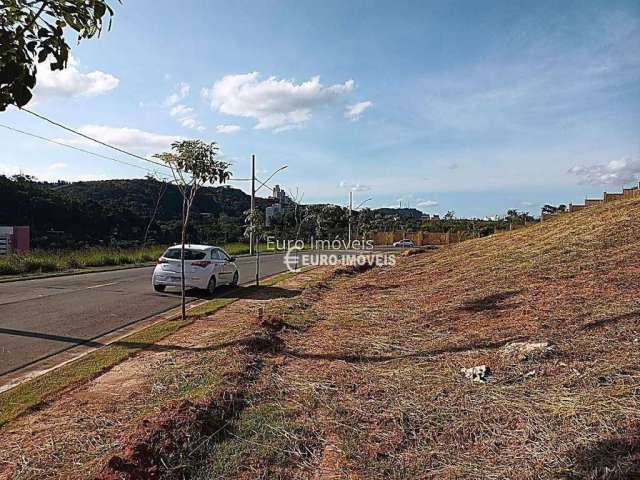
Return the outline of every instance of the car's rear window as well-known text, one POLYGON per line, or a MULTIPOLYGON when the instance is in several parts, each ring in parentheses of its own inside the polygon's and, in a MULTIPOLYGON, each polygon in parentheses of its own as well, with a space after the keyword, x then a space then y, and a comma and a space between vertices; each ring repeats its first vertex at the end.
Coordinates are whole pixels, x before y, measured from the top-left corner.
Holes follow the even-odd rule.
MULTIPOLYGON (((201 260, 205 258, 207 252, 194 250, 185 249, 185 254, 184 256, 185 260, 201 260)), ((181 248, 169 248, 162 256, 169 259, 181 259, 181 248)))

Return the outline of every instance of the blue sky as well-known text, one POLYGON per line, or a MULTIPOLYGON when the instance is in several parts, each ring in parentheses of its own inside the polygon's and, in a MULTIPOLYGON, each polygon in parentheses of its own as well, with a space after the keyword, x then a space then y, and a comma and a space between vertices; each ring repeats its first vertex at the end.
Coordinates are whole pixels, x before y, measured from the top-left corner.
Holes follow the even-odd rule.
MULTIPOLYGON (((433 214, 453 210, 460 216, 485 216, 516 208, 537 213, 542 203, 578 203, 585 197, 633 183, 640 175, 640 3, 636 1, 491 2, 253 1, 125 1, 116 7, 112 30, 73 49, 74 62, 66 73, 54 74, 41 67, 33 110, 141 155, 157 153, 178 137, 217 141, 237 178, 248 177, 251 153, 257 154, 259 175, 264 177, 284 163, 290 166, 273 180, 304 193, 303 201, 345 203, 352 188, 356 203, 372 197, 367 206, 411 205, 433 214)), ((141 169, 103 160, 0 129, 0 172, 22 171, 44 179, 90 179, 138 177, 146 173, 141 169)), ((136 163, 144 164, 85 142, 15 109, 0 114, 1 123, 136 163)))

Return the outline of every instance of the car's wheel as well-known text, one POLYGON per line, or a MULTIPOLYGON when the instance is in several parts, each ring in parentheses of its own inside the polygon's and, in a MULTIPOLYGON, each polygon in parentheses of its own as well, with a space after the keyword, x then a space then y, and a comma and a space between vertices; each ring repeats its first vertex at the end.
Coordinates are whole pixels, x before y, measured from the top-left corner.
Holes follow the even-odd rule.
POLYGON ((163 285, 154 284, 153 287, 156 292, 164 292, 166 287, 167 286, 163 285))
POLYGON ((238 286, 239 280, 239 276, 238 271, 235 271, 231 284, 231 285, 235 287, 238 286))
POLYGON ((213 295, 215 291, 216 287, 216 282, 215 275, 213 275, 210 279, 207 288, 207 292, 211 295, 213 295))

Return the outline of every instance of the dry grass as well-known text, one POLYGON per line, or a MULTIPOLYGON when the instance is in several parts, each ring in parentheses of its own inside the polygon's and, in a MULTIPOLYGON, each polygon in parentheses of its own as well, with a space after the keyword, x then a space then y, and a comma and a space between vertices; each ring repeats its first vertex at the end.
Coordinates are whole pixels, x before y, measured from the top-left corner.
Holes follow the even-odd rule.
MULTIPOLYGON (((140 420, 153 421, 171 399, 214 398, 227 388, 241 393, 244 403, 224 425, 223 431, 204 439, 198 453, 172 452, 166 459, 181 458, 179 467, 158 467, 164 478, 364 478, 615 479, 640 478, 640 230, 640 201, 627 201, 590 208, 524 229, 399 259, 397 267, 377 267, 361 272, 318 270, 289 279, 263 296, 253 294, 166 339, 162 344, 188 346, 187 350, 160 349, 129 360, 73 395, 75 399, 99 394, 107 379, 125 373, 143 383, 130 388, 119 384, 118 395, 129 395, 128 403, 86 404, 92 422, 100 424, 100 441, 87 434, 86 425, 63 399, 1 433, 13 442, 3 458, 27 479, 53 472, 64 478, 83 478, 102 469, 111 455, 127 450, 127 437, 140 428, 140 420), (492 370, 486 383, 470 382, 459 369, 485 364, 492 370), (71 414, 70 426, 54 425, 44 439, 32 426, 71 414), (546 342, 552 347, 526 354, 514 353, 514 342, 546 342), (64 439, 65 453, 48 446, 45 438, 64 439), (98 446, 72 455, 89 436, 98 446), (15 461, 36 453, 38 459, 19 469, 15 461)), ((151 428, 143 441, 159 435, 151 428)))
POLYGON ((402 259, 396 271, 373 270, 327 292, 311 308, 322 320, 301 336, 293 336, 286 347, 296 359, 282 375, 287 397, 324 414, 323 430, 337 432, 337 448, 343 455, 336 468, 338 475, 367 478, 628 478, 639 475, 640 455, 640 327, 640 233, 635 227, 640 219, 640 201, 596 208, 513 233, 466 242, 435 253, 402 259), (504 345, 517 341, 550 341, 555 347, 551 355, 523 360, 507 355, 504 345), (460 367, 488 364, 494 373, 486 384, 472 383, 460 375, 460 367))

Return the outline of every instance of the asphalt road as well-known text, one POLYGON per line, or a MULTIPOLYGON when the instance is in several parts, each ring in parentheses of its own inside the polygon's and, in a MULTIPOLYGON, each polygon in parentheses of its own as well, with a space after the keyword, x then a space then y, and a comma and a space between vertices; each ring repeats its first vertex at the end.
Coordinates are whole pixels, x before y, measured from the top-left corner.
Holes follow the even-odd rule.
MULTIPOLYGON (((150 279, 154 266, 114 271, 31 280, 0 284, 0 376, 17 370, 80 344, 88 342, 113 331, 178 306, 180 302, 178 290, 169 289, 164 293, 157 293, 152 290, 150 279)), ((261 278, 285 271, 281 253, 261 256, 261 278)), ((241 284, 251 282, 255 277, 255 259, 241 256, 237 261, 241 284)), ((202 298, 198 292, 188 292, 190 299, 202 298)))

